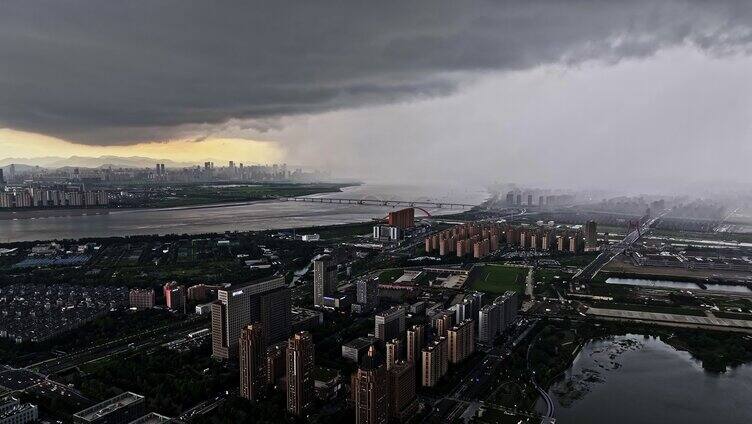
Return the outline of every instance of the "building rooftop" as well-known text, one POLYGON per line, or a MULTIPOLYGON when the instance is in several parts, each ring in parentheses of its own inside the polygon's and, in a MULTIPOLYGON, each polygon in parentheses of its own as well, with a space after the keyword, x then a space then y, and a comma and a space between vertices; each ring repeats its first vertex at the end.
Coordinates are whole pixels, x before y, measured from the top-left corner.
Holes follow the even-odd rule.
POLYGON ((359 337, 344 344, 345 347, 352 348, 359 350, 374 344, 374 339, 369 337, 359 337))
POLYGON ((142 417, 130 422, 129 424, 158 424, 170 422, 170 418, 161 415, 153 412, 142 417))
POLYGON ((144 400, 143 396, 130 392, 126 392, 74 414, 74 417, 84 421, 93 421, 98 419, 120 409, 130 405, 144 400))

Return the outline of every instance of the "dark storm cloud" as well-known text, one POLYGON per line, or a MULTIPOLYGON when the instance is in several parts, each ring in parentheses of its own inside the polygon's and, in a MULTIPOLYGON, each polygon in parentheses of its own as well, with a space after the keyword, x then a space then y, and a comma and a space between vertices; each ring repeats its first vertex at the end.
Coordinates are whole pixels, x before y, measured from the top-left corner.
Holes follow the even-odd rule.
POLYGON ((473 72, 525 69, 551 63, 573 64, 592 59, 611 61, 648 55, 664 47, 688 43, 718 55, 747 50, 751 39, 750 2, 700 1, 418 1, 268 1, 50 1, 22 0, 0 2, 0 126, 49 134, 91 144, 119 144, 174 135, 181 127, 203 128, 237 119, 261 130, 275 127, 275 117, 326 111, 450 93, 473 72))

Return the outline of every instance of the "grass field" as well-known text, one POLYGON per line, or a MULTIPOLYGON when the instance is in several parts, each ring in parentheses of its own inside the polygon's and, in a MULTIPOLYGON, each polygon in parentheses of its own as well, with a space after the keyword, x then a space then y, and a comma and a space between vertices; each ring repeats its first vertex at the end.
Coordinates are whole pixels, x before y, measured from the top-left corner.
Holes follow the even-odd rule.
POLYGON ((528 271, 528 268, 515 267, 500 265, 487 265, 482 267, 474 279, 471 287, 476 290, 494 294, 501 294, 507 291, 523 292, 525 279, 528 271))
POLYGON ((382 271, 379 275, 379 282, 383 284, 385 283, 389 283, 393 282, 404 274, 404 270, 400 269, 390 269, 382 271))

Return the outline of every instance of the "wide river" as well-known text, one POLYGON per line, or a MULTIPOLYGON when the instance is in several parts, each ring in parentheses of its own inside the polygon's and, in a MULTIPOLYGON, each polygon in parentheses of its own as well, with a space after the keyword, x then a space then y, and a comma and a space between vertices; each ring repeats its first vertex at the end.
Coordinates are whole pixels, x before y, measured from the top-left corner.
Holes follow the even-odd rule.
POLYGON ((647 338, 640 335, 627 335, 604 340, 592 341, 585 345, 574 361, 572 366, 559 381, 552 386, 549 392, 554 400, 556 424, 644 424, 663 423, 706 424, 710 423, 739 424, 752 422, 752 365, 744 365, 720 374, 705 372, 698 361, 692 358, 689 353, 677 350, 656 338, 647 338))
MULTIPOLYGON (((232 231, 263 230, 327 225, 368 221, 374 218, 383 218, 392 207, 273 201, 155 209, 103 210, 43 210, 8 212, 0 212, 0 243, 4 242, 150 234, 189 234, 232 231)), ((454 186, 364 185, 345 188, 341 193, 326 193, 309 197, 323 197, 388 200, 405 200, 481 204, 488 196, 486 189, 454 186)), ((457 212, 461 209, 430 209, 429 213, 436 214, 457 212)))

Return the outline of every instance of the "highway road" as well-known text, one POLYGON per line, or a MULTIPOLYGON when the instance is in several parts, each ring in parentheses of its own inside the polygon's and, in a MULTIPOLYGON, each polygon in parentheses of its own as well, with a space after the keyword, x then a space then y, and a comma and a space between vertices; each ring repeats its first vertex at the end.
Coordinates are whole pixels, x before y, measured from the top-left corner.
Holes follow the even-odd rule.
POLYGON ((574 275, 573 279, 577 281, 589 282, 602 268, 614 258, 625 251, 629 247, 633 244, 643 235, 650 231, 651 226, 667 212, 662 213, 640 225, 640 227, 629 233, 626 237, 616 244, 606 247, 593 261, 574 275))
MULTIPOLYGON (((527 337, 539 320, 520 319, 517 323, 505 343, 495 347, 486 353, 485 357, 477 362, 456 385, 449 395, 434 402, 434 406, 442 401, 449 400, 458 403, 448 414, 457 417, 473 402, 479 401, 493 391, 489 388, 495 384, 498 373, 502 368, 504 361, 510 356, 513 349, 527 337)), ((440 422, 442 418, 442 409, 433 408, 431 413, 426 416, 423 422, 440 422)))
POLYGON ((192 317, 182 321, 172 323, 131 335, 115 339, 74 352, 29 365, 26 369, 35 370, 41 374, 47 376, 59 373, 83 364, 128 351, 157 346, 172 340, 184 337, 189 333, 202 328, 209 328, 205 317, 192 317))

